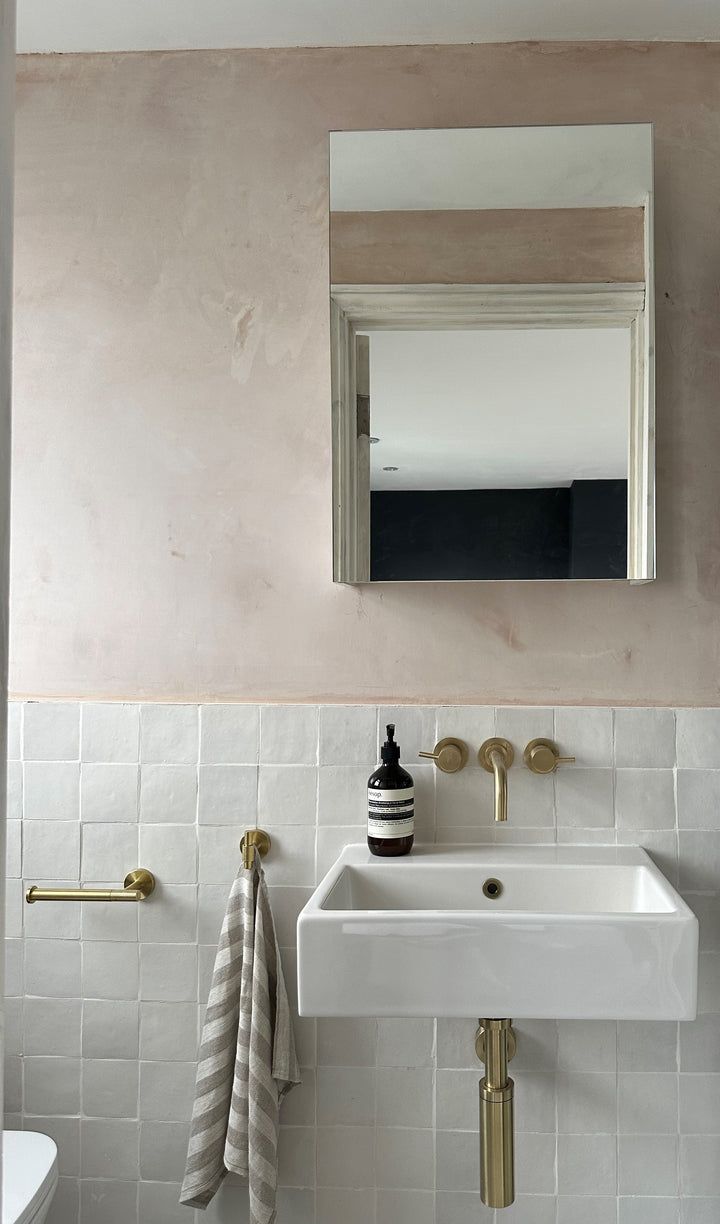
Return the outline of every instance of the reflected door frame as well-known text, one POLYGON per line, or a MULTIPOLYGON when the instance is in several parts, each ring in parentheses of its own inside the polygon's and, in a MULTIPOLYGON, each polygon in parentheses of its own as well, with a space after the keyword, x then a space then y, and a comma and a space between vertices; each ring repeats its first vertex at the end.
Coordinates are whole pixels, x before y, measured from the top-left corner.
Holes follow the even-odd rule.
POLYGON ((470 330, 528 328, 626 327, 630 332, 631 369, 628 471, 628 581, 639 583, 655 578, 655 433, 652 295, 643 283, 603 284, 489 285, 331 285, 331 355, 333 458, 333 577, 336 582, 355 584, 370 581, 368 428, 366 407, 367 375, 358 333, 367 330, 470 330))

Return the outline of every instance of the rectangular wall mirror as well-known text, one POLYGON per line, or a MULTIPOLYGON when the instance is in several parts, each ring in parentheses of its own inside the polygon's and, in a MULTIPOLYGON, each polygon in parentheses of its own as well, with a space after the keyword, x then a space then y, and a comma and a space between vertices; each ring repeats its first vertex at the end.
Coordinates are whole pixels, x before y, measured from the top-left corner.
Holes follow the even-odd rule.
POLYGON ((334 578, 340 582, 612 579, 646 581, 655 576, 654 474, 652 124, 349 132, 330 135, 330 245, 333 425, 334 578))

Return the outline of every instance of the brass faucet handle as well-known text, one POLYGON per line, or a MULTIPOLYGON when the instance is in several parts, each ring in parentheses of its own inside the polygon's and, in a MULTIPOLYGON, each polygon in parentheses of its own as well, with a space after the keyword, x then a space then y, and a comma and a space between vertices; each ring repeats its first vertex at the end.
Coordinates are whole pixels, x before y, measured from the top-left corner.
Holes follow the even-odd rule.
POLYGON ((572 756, 562 756, 557 746, 553 741, 542 738, 536 738, 528 743, 523 754, 524 763, 534 774, 545 775, 555 772, 558 765, 574 763, 576 758, 572 756))
POLYGON ((417 755, 422 758, 433 760, 438 769, 446 773, 453 773, 461 771, 467 763, 468 757, 468 746, 463 740, 452 737, 446 737, 439 741, 432 752, 420 751, 417 755))
POLYGON ((488 772, 495 772, 491 754, 495 753, 499 755, 506 769, 512 766, 514 759, 514 750, 512 744, 506 739, 499 737, 492 737, 483 742, 478 752, 478 763, 488 772))

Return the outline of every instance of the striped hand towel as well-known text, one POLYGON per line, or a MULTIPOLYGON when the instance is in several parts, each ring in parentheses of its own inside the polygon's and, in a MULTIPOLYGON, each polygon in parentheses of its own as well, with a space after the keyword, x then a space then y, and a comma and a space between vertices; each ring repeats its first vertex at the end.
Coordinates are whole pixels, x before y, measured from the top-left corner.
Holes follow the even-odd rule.
POLYGON ((190 1138, 180 1203, 206 1209, 229 1170, 248 1180, 250 1224, 273 1224, 276 1218, 277 1156, 280 1100, 300 1080, 295 1049, 292 1022, 265 880, 258 853, 252 869, 241 868, 231 890, 219 944, 201 1042, 190 1138))

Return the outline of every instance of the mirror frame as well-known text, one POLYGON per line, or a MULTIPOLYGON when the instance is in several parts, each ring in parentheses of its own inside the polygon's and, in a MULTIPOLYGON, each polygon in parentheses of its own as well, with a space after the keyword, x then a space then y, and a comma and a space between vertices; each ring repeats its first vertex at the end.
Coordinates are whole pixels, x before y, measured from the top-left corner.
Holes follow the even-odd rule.
POLYGON ((655 450, 652 269, 645 283, 629 284, 468 285, 331 285, 331 352, 333 488, 333 577, 336 582, 354 584, 370 582, 370 522, 369 437, 360 427, 366 412, 358 413, 358 402, 368 394, 367 370, 357 368, 356 335, 365 329, 408 330, 603 327, 626 327, 630 330, 631 364, 628 488, 628 571, 625 579, 550 579, 546 581, 582 581, 647 582, 655 578, 655 450))

